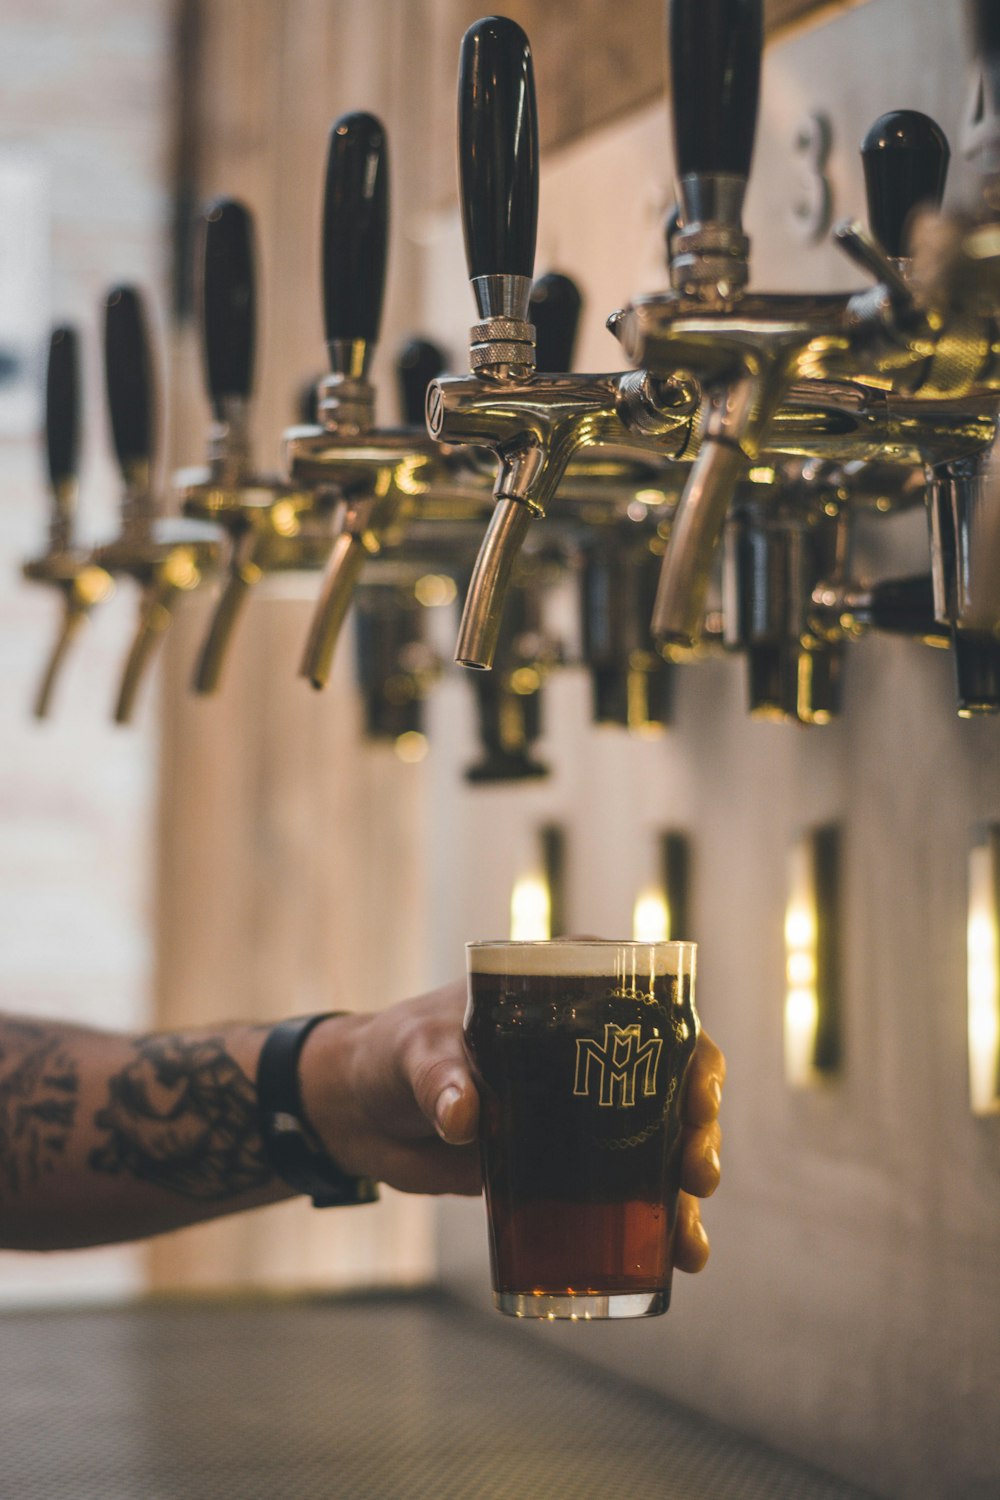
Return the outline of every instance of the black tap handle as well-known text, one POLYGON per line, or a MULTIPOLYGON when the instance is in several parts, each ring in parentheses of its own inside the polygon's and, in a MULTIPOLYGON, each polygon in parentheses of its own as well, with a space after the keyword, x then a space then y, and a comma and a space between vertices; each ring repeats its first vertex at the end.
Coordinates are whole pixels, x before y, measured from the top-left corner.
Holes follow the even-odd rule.
POLYGON ((566 372, 571 368, 582 303, 581 295, 575 282, 563 273, 551 272, 538 279, 533 285, 529 302, 529 320, 536 328, 536 363, 539 369, 552 373, 566 372))
POLYGON ((377 342, 380 327, 385 280, 388 237, 388 156, 385 132, 381 123, 369 113, 356 112, 343 115, 330 127, 323 212, 323 295, 326 340, 331 344, 340 341, 377 342))
POLYGON ((982 59, 1000 54, 1000 9, 994 0, 969 0, 968 9, 971 26, 973 45, 976 56, 982 59))
POLYGON ((120 466, 125 472, 138 463, 148 463, 152 460, 154 417, 153 381, 151 356, 142 297, 136 288, 120 285, 109 292, 105 304, 105 378, 114 445, 120 466))
POLYGON ((217 418, 224 417, 223 404, 230 397, 248 398, 252 392, 255 343, 255 265, 253 221, 247 207, 233 198, 218 198, 208 205, 202 216, 200 282, 203 362, 207 390, 217 418))
POLYGON ((442 350, 432 342, 414 336, 406 341, 399 352, 396 370, 401 410, 406 426, 423 427, 425 419, 425 403, 428 384, 444 371, 446 362, 442 350))
POLYGON ((763 34, 762 0, 669 0, 669 44, 676 169, 679 178, 695 174, 722 174, 748 178, 756 127, 763 34))
POLYGON ((532 58, 529 42, 521 27, 505 17, 491 16, 474 23, 463 36, 459 73, 459 179, 467 262, 470 279, 497 274, 529 277, 533 274, 538 208, 538 130, 532 58))
POLYGON ((929 117, 916 111, 893 111, 880 117, 866 134, 861 147, 865 178, 870 229, 888 255, 896 259, 904 254, 904 234, 910 215, 917 206, 925 202, 938 207, 943 195, 950 153, 947 140, 941 128, 929 117))
POLYGON ((54 328, 50 338, 46 377, 45 412, 45 433, 48 470, 53 491, 58 492, 64 483, 76 477, 78 464, 80 413, 79 364, 78 341, 75 329, 68 325, 54 328))

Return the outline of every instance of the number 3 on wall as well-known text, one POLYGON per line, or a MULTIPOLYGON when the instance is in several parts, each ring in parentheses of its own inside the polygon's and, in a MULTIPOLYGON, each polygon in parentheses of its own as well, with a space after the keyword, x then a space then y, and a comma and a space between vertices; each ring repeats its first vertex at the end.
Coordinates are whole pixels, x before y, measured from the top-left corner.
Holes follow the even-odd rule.
POLYGON ((827 232, 832 219, 832 192, 826 169, 832 141, 832 130, 828 115, 816 112, 805 118, 796 130, 793 147, 799 165, 794 180, 794 194, 791 207, 792 228, 799 239, 806 243, 816 242, 827 232))

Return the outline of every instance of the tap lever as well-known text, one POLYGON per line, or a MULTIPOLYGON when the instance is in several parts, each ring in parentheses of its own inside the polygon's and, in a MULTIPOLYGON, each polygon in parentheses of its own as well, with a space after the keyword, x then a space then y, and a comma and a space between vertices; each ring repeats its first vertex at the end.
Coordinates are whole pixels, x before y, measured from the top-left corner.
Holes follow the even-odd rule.
POLYGON ((987 58, 1000 56, 1000 10, 994 0, 969 0, 967 5, 974 49, 978 57, 987 58))
POLYGON ((415 337, 406 341, 400 350, 397 358, 396 371, 401 411, 406 425, 413 427, 423 427, 425 420, 425 407, 427 388, 430 382, 444 371, 446 361, 442 350, 431 341, 415 337))
POLYGON ((894 308, 899 311, 910 310, 913 305, 913 294, 900 269, 879 244, 857 221, 845 220, 836 225, 833 232, 834 241, 853 263, 884 285, 894 308))
POLYGON ((671 75, 676 165, 678 178, 699 174, 749 177, 757 118, 763 29, 762 0, 672 0, 669 16, 671 75))
POLYGON ((473 369, 501 374, 505 368, 523 373, 534 367, 534 335, 527 317, 534 262, 538 207, 538 133, 532 57, 528 39, 517 23, 494 15, 477 22, 465 33, 461 48, 459 78, 459 178, 467 264, 481 322, 473 328, 471 358, 473 369))
POLYGON ((379 335, 384 293, 388 238, 388 155, 385 131, 380 121, 364 111, 342 115, 330 128, 325 180, 322 233, 323 301, 325 332, 332 373, 351 382, 365 383, 371 356, 379 335))
POLYGON ((917 111, 901 110, 887 113, 874 122, 864 138, 861 148, 865 179, 869 225, 872 233, 888 256, 896 261, 907 255, 905 239, 908 222, 915 209, 924 204, 939 207, 943 195, 950 153, 946 136, 933 119, 917 111))
POLYGON ((78 340, 75 328, 61 326, 54 329, 50 338, 46 378, 45 409, 45 432, 47 463, 52 495, 51 545, 53 550, 66 550, 70 541, 77 483, 80 409, 78 340))
POLYGON ((127 486, 134 491, 148 492, 154 442, 154 394, 152 365, 145 313, 140 293, 132 286, 117 286, 108 293, 105 304, 104 346, 106 386, 114 447, 127 486))
POLYGON ((576 284, 569 276, 556 272, 549 272, 536 280, 532 288, 529 303, 529 315, 536 332, 536 361, 541 370, 552 373, 567 372, 571 369, 582 304, 581 294, 576 284))
POLYGON ((747 284, 749 243, 742 229, 742 208, 752 155, 757 116, 763 33, 763 0, 670 0, 669 31, 676 172, 683 228, 673 238, 672 283, 681 290, 721 288, 726 295, 747 284))
POLYGON ((202 352, 206 386, 216 419, 221 423, 230 420, 232 402, 246 403, 252 394, 255 345, 255 261, 253 221, 245 205, 232 198, 218 198, 208 205, 202 217, 200 284, 201 296, 202 352))

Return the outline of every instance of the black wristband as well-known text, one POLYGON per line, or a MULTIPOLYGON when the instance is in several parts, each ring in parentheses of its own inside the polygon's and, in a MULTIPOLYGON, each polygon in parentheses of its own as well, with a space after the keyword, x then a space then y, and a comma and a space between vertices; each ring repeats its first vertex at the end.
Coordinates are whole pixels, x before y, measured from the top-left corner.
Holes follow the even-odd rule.
POLYGON ((307 1119, 302 1101, 298 1062, 305 1042, 315 1025, 340 1013, 334 1012, 284 1020, 272 1027, 261 1050, 257 1072, 257 1095, 261 1135, 265 1154, 276 1174, 299 1192, 311 1196, 314 1206, 320 1208, 375 1202, 379 1196, 377 1184, 371 1179, 347 1174, 331 1159, 307 1119))

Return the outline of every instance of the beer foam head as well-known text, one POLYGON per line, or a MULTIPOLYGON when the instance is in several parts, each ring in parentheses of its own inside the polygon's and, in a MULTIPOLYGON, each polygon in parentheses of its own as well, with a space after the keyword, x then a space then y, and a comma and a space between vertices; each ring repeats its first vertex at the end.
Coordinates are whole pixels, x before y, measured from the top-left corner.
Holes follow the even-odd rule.
POLYGON ((518 975, 533 977, 597 977, 643 979, 669 974, 694 974, 696 945, 688 942, 649 942, 602 940, 557 941, 516 941, 474 942, 466 944, 468 973, 477 974, 518 975))

